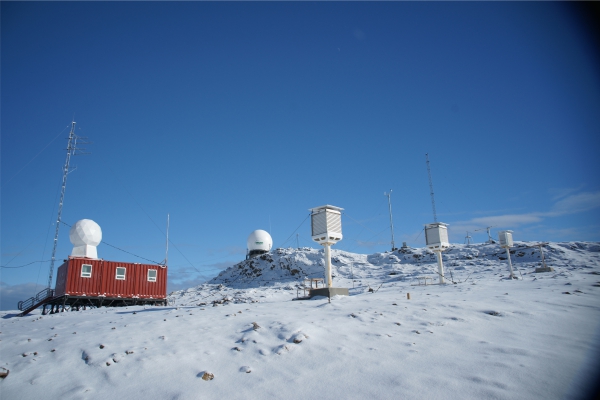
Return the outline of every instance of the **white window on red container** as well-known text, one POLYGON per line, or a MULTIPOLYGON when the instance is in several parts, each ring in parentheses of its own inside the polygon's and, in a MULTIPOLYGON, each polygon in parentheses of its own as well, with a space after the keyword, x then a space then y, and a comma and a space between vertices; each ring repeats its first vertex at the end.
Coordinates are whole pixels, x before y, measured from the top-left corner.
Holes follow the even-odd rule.
POLYGON ((119 280, 125 280, 126 272, 126 268, 122 267, 117 267, 116 270, 116 279, 119 280))
POLYGON ((147 278, 149 282, 156 282, 157 280, 157 270, 155 269, 149 269, 148 272, 148 276, 147 278))
POLYGON ((81 270, 81 277, 90 278, 91 278, 92 270, 92 265, 87 264, 83 264, 81 270))

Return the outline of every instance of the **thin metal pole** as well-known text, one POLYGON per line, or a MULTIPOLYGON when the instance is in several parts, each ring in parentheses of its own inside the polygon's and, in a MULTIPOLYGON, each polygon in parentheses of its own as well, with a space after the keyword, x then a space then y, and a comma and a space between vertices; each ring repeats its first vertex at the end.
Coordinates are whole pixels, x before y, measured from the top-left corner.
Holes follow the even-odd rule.
POLYGON ((169 220, 170 216, 168 213, 167 217, 167 221, 166 240, 166 252, 165 263, 165 267, 168 267, 168 253, 169 235, 169 220))
POLYGON ((53 271, 56 258, 56 254, 62 210, 64 202, 66 188, 67 178, 69 170, 70 159, 76 147, 77 138, 75 134, 75 128, 76 122, 72 121, 68 144, 65 164, 63 170, 63 175, 60 199, 58 209, 53 247, 49 272, 49 275, 47 288, 51 289, 53 278, 53 271))
POLYGON ((392 247, 392 251, 396 250, 395 246, 394 237, 393 220, 391 202, 391 196, 392 190, 391 188, 389 193, 384 193, 388 198, 389 211, 390 217, 390 224, 391 234, 392 242, 391 240, 392 247))

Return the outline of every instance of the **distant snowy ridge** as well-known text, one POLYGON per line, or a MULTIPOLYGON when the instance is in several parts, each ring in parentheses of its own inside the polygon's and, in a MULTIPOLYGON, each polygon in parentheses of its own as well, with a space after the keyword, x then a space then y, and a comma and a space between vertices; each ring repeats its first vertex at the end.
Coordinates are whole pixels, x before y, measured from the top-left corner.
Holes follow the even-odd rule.
MULTIPOLYGON (((207 283, 212 284, 219 284, 232 288, 254 288, 271 285, 300 283, 305 277, 314 278, 323 277, 324 265, 322 249, 305 247, 299 248, 278 248, 267 254, 238 263, 228 268, 207 283)), ((335 279, 361 279, 374 278, 383 282, 412 279, 423 274, 437 275, 435 254, 426 248, 406 248, 392 252, 376 253, 369 255, 362 255, 339 250, 332 250, 332 272, 335 279)), ((446 251, 442 253, 445 268, 448 274, 451 270, 463 271, 473 271, 485 267, 506 265, 506 251, 497 244, 484 243, 467 245, 454 244, 446 251)), ((562 243, 550 243, 544 247, 544 257, 548 265, 565 265, 570 264, 583 266, 600 261, 600 243, 592 242, 564 242, 562 243)), ((517 269, 527 270, 541 265, 541 252, 534 242, 517 242, 510 250, 512 262, 517 269)))

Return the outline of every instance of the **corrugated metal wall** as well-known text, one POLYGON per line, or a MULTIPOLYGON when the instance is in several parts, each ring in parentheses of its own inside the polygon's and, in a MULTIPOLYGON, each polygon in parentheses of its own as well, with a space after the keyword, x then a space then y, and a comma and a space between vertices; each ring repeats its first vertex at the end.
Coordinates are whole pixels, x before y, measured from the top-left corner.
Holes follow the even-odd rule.
POLYGON ((97 260, 82 258, 71 258, 60 268, 57 276, 56 295, 66 294, 80 296, 134 298, 166 298, 167 276, 167 268, 155 265, 97 260), (89 278, 80 276, 84 264, 92 265, 92 272, 89 278), (116 272, 119 267, 126 268, 125 279, 116 279, 116 272), (156 282, 148 282, 148 272, 151 268, 156 270, 156 282))
POLYGON ((67 261, 58 268, 57 273, 57 278, 54 295, 57 296, 64 295, 65 293, 67 280, 68 268, 69 265, 67 261))

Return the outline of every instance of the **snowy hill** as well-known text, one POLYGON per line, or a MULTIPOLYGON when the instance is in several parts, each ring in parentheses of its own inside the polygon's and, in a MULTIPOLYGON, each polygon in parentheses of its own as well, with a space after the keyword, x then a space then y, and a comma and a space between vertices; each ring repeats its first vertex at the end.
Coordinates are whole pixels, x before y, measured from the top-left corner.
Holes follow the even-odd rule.
MULTIPOLYGON (((336 285, 352 286, 352 278, 358 284, 386 284, 399 281, 406 282, 415 280, 419 276, 428 275, 437 279, 436 255, 426 248, 405 248, 393 252, 377 253, 370 255, 355 254, 332 249, 332 273, 336 285)), ((221 284, 235 289, 275 286, 287 286, 299 284, 305 277, 314 278, 323 277, 324 271, 323 250, 305 247, 298 249, 288 248, 275 250, 269 254, 243 261, 223 271, 207 284, 221 284)), ((466 279, 467 275, 472 274, 476 277, 485 272, 493 272, 503 277, 508 270, 505 250, 496 244, 483 244, 461 245, 452 246, 442 254, 447 278, 466 279)), ((596 243, 576 242, 551 243, 543 247, 546 263, 574 268, 583 268, 587 265, 597 263, 600 259, 600 245, 596 243)), ((528 274, 541 265, 541 253, 538 247, 532 247, 533 243, 517 242, 510 252, 514 269, 528 274)))
POLYGON ((350 296, 292 302, 304 277, 321 277, 324 272, 321 249, 278 249, 267 255, 238 263, 204 285, 172 293, 169 307, 100 308, 40 316, 39 311, 21 319, 12 312, 2 312, 0 367, 10 372, 0 383, 2 399, 56 398, 67 399, 136 398, 157 399, 341 398, 420 399, 590 399, 589 383, 595 383, 600 369, 600 243, 570 242, 544 246, 545 261, 555 272, 533 273, 541 263, 540 251, 529 243, 516 243, 511 256, 519 280, 509 280, 505 252, 494 244, 455 245, 444 254, 445 269, 456 284, 418 286, 417 276, 437 277, 434 255, 424 248, 364 255, 332 250, 334 284, 350 288, 350 296))

